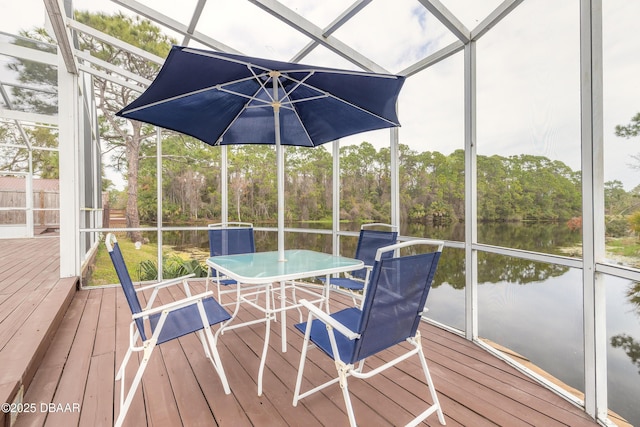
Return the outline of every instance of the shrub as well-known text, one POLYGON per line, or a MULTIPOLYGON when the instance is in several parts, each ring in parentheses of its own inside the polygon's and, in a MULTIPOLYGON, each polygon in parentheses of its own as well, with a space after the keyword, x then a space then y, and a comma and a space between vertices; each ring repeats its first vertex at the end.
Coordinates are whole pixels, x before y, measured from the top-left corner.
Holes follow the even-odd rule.
MULTIPOLYGON (((189 260, 185 260, 177 256, 173 256, 169 258, 163 258, 163 279, 169 279, 187 275, 193 273, 197 277, 207 277, 207 268, 194 259, 189 260)), ((146 260, 141 262, 138 267, 138 274, 141 281, 158 280, 158 270, 156 261, 146 260)))
POLYGON ((629 233, 629 223, 625 217, 620 216, 616 216, 607 219, 605 226, 606 226, 605 234, 609 237, 626 237, 629 233))
POLYGON ((576 231, 580 231, 582 228, 582 217, 573 217, 567 222, 567 226, 572 232, 576 231))
POLYGON ((628 221, 630 227, 636 235, 640 235, 640 211, 638 211, 633 214, 629 216, 628 221))

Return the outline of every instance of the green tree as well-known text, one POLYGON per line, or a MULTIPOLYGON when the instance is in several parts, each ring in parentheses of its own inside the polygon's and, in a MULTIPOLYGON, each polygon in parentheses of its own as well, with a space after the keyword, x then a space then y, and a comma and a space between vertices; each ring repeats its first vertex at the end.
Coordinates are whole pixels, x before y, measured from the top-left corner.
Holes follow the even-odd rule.
MULTIPOLYGON (((630 139, 636 137, 640 135, 640 113, 638 113, 634 116, 633 116, 630 123, 626 125, 615 125, 615 135, 622 138, 630 139)), ((630 165, 633 169, 640 169, 640 154, 630 156, 635 160, 635 163, 630 165)))
MULTIPOLYGON (((126 213, 127 227, 136 228, 140 227, 140 215, 138 205, 140 154, 144 145, 149 144, 146 139, 155 133, 154 127, 138 122, 119 118, 114 114, 135 99, 140 94, 131 89, 99 77, 94 77, 94 87, 96 94, 97 108, 100 115, 100 132, 102 140, 107 144, 107 152, 113 152, 118 159, 118 168, 126 173, 127 183, 127 198, 126 213)), ((159 28, 146 19, 126 17, 122 14, 109 15, 102 13, 76 12, 76 20, 98 30, 151 53, 163 57, 167 55, 171 46, 177 42, 163 34, 159 28)), ((136 74, 147 79, 152 80, 159 70, 159 66, 110 44, 80 32, 80 47, 97 58, 136 74)), ((141 232, 130 232, 129 236, 135 241, 142 240, 141 232)))
MULTIPOLYGON (((13 58, 6 67, 17 74, 21 87, 15 86, 11 88, 12 96, 12 108, 20 110, 50 115, 58 114, 57 85, 57 67, 51 65, 20 58, 13 58)), ((31 30, 20 31, 20 37, 12 39, 11 43, 16 45, 55 54, 57 50, 53 40, 47 34, 43 27, 31 30)))
MULTIPOLYGON (((7 144, 0 159, 0 169, 7 171, 27 171, 30 153, 32 159, 33 173, 42 178, 58 178, 58 152, 54 149, 58 146, 57 137, 57 130, 46 127, 37 127, 6 123, 0 126, 0 142, 7 144)), ((5 66, 14 75, 21 86, 11 86, 11 97, 4 100, 8 107, 16 110, 51 115, 57 114, 57 71, 55 66, 20 58, 11 58, 5 66)), ((19 37, 12 38, 10 42, 19 46, 51 53, 56 53, 56 48, 52 40, 43 29, 22 30, 19 37)))

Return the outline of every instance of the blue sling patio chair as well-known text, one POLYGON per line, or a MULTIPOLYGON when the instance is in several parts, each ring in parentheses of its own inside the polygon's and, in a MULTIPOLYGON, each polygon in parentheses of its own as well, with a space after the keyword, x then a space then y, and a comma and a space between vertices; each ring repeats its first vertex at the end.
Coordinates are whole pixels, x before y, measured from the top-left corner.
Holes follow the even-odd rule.
POLYGON ((378 250, 372 272, 369 286, 361 308, 352 307, 330 314, 305 301, 301 302, 310 310, 307 322, 295 325, 304 335, 304 339, 293 399, 294 407, 299 400, 338 382, 342 390, 350 425, 355 426, 356 422, 347 384, 348 377, 367 379, 391 367, 415 354, 419 356, 433 404, 407 425, 417 425, 435 412, 441 425, 446 423, 433 383, 422 348, 420 333, 418 329, 431 285, 443 247, 443 241, 421 239, 395 244, 378 250), (338 377, 303 393, 301 387, 306 358, 310 342, 335 361, 338 377), (368 372, 364 371, 364 359, 403 342, 408 342, 412 347, 402 354, 368 372), (406 248, 415 250, 418 245, 437 246, 434 252, 385 258, 383 254, 406 248))
MULTIPOLYGON (((210 256, 231 255, 255 252, 254 224, 245 222, 223 222, 225 223, 208 224, 208 231, 210 256)), ((237 284, 236 280, 226 277, 216 270, 210 267, 208 271, 207 288, 212 281, 216 286, 218 300, 224 306, 234 305, 232 319, 236 316, 242 301, 257 301, 259 294, 264 293, 268 298, 270 291, 271 283, 256 285, 237 284), (226 294, 235 294, 233 302, 224 302, 222 296, 226 294)), ((261 319, 236 325, 233 327, 244 326, 265 321, 261 319)))
MULTIPOLYGON (((227 223, 208 224, 208 231, 210 256, 231 255, 255 252, 255 244, 253 224, 242 222, 225 222, 227 223)), ((228 293, 235 292, 235 290, 229 289, 222 290, 232 285, 238 285, 235 280, 222 275, 217 271, 212 268, 209 268, 207 283, 211 280, 216 284, 218 300, 222 302, 222 295, 228 293)), ((230 305, 228 303, 222 305, 230 305)))
POLYGON ((216 345, 216 341, 211 330, 212 326, 230 319, 230 315, 213 297, 211 291, 192 296, 186 279, 193 276, 193 274, 147 286, 135 288, 129 274, 115 235, 110 233, 106 236, 105 243, 132 314, 130 329, 129 346, 115 379, 121 382, 120 393, 120 410, 114 426, 121 426, 125 418, 153 351, 156 346, 196 331, 203 346, 206 357, 210 360, 221 381, 226 395, 231 393, 216 345), (177 284, 183 284, 186 298, 155 307, 153 306, 159 290, 177 284), (144 353, 129 390, 125 393, 125 374, 127 365, 134 351, 144 353), (136 293, 152 290, 147 305, 143 308, 136 293))
MULTIPOLYGON (((396 243, 398 234, 397 230, 397 226, 383 223, 362 224, 354 258, 358 259, 364 262, 365 267, 359 270, 354 271, 345 274, 345 277, 336 277, 330 278, 329 283, 333 287, 346 289, 351 295, 356 306, 356 299, 364 298, 371 270, 375 260, 376 253, 378 249, 396 243), (373 229, 374 228, 385 228, 385 230, 373 229)), ((393 252, 385 252, 384 256, 388 258, 393 256, 393 252)), ((322 281, 326 280, 323 278, 318 278, 322 281)))

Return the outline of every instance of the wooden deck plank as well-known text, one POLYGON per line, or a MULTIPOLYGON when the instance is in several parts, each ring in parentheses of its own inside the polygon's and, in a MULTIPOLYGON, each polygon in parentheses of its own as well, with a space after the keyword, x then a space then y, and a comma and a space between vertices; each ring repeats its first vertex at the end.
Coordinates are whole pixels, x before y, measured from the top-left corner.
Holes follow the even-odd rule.
MULTIPOLYGON (((64 367, 60 381, 52 402, 56 404, 76 404, 82 406, 86 385, 86 380, 89 376, 90 365, 100 311, 103 290, 98 290, 89 294, 84 310, 81 321, 70 351, 67 362, 64 367), (85 381, 78 381, 79 377, 85 381)), ((78 425, 81 413, 75 411, 69 412, 53 412, 48 414, 45 426, 78 425)))
MULTIPOLYGON (((35 238, 33 239, 5 239, 0 246, 0 256, 5 264, 10 264, 13 268, 0 269, 0 282, 3 292, 12 292, 2 299, 0 326, 0 384, 2 384, 0 398, 5 402, 13 402, 20 387, 28 388, 52 340, 75 293, 77 278, 59 279, 59 242, 57 238, 35 238)), ((0 412, 0 426, 5 423, 5 414, 0 412)))
MULTIPOLYGON (((450 368, 468 377, 472 375, 478 376, 478 381, 491 388, 505 390, 509 398, 518 400, 535 412, 542 413, 556 421, 562 423, 575 422, 574 416, 571 412, 575 409, 574 405, 564 399, 558 400, 553 392, 546 390, 546 393, 540 393, 539 385, 521 372, 513 369, 505 362, 494 357, 478 347, 482 352, 475 354, 483 356, 485 369, 479 372, 473 371, 480 366, 464 358, 470 357, 467 351, 463 351, 462 346, 452 344, 448 347, 439 347, 443 350, 438 351, 441 360, 447 363, 454 361, 450 354, 455 354, 459 361, 457 365, 450 368)), ((438 328, 432 327, 432 343, 439 339, 438 328)), ((588 417, 584 413, 584 419, 589 422, 588 417)), ((430 353, 436 358, 436 351, 430 353)), ((544 422, 552 422, 546 418, 544 422)), ((443 343, 453 342, 449 340, 443 343)))
POLYGON ((114 384, 113 380, 114 364, 114 352, 105 352, 91 357, 84 395, 82 399, 82 409, 78 425, 83 426, 107 427, 113 425, 113 408, 103 404, 104 401, 112 401, 114 394, 114 384))
MULTIPOLYGON (((79 292, 73 300, 69 307, 50 347, 42 361, 38 370, 31 384, 24 397, 25 402, 43 403, 54 402, 53 398, 59 383, 79 326, 89 294, 88 292, 79 292)), ((18 418, 15 427, 40 426, 44 425, 47 413, 43 411, 38 411, 34 413, 22 414, 18 418)))
MULTIPOLYGON (((195 334, 179 338, 180 340, 194 376, 202 386, 201 390, 210 407, 211 412, 219 425, 249 426, 251 424, 246 414, 233 394, 229 395, 224 394, 222 384, 209 359, 204 357, 204 349, 195 334)), ((233 369, 243 369, 238 365, 231 365, 223 363, 223 367, 229 382, 233 378, 237 377, 233 369)), ((218 345, 218 350, 223 361, 235 360, 234 356, 222 345, 218 345)), ((177 287, 168 289, 174 298, 181 298, 185 296, 183 292, 176 292, 177 287)))
MULTIPOLYGON (((198 338, 193 334, 162 345, 154 352, 136 399, 125 421, 125 425, 136 426, 192 425, 251 426, 319 425, 335 427, 349 424, 339 386, 331 387, 303 400, 294 408, 291 403, 303 337, 293 327, 298 315, 290 312, 288 316, 288 352, 280 352, 280 322, 273 323, 264 381, 264 394, 258 398, 256 381, 260 354, 264 340, 264 325, 260 324, 228 331, 218 339, 218 347, 232 392, 230 396, 224 394, 220 381, 206 357, 198 338)), ((428 324, 421 326, 426 354, 439 397, 449 426, 464 425, 597 425, 580 410, 473 343, 428 324)), ((78 417, 65 419, 75 425, 110 425, 118 411, 119 382, 113 388, 113 375, 126 351, 130 313, 120 289, 112 288, 78 292, 33 383, 42 392, 28 391, 28 396, 54 402, 76 398, 80 392, 81 411, 78 417), (73 373, 76 384, 72 384, 69 376, 73 373), (51 389, 56 383, 57 390, 53 396, 51 389), (78 360, 81 354, 87 359, 83 362, 78 360)), ((357 419, 361 425, 403 425, 431 401, 417 358, 412 358, 368 381, 349 380, 357 419)), ((304 384, 318 384, 334 375, 336 369, 330 359, 313 349, 309 355, 304 384)), ((161 291, 160 303, 183 297, 183 290, 161 291)), ((259 315, 256 311, 241 309, 238 321, 256 319, 259 315)), ((371 359, 372 364, 381 363, 396 354, 391 350, 371 359)), ((26 415, 18 416, 19 426, 32 425, 26 415)), ((50 414, 46 421, 51 425, 64 420, 50 414)), ((334 310, 351 303, 345 299, 331 305, 334 310)), ((439 425, 434 414, 426 424, 439 425)), ((194 283, 194 292, 203 290, 202 283, 194 283)), ((129 380, 136 370, 129 368, 129 380)))

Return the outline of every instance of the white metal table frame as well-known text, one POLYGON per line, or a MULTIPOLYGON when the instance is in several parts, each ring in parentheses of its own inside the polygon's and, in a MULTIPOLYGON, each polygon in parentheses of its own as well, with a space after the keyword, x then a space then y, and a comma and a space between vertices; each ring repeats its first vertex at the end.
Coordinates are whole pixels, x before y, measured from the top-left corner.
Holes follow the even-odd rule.
MULTIPOLYGON (((287 348, 286 335, 286 310, 299 309, 302 305, 294 299, 291 304, 287 304, 286 296, 287 282, 295 283, 296 280, 321 276, 327 276, 326 284, 330 275, 360 269, 365 266, 361 260, 313 251, 311 250, 285 250, 285 261, 278 261, 279 256, 277 251, 218 256, 208 258, 206 262, 208 266, 237 281, 239 286, 272 283, 279 283, 280 297, 280 308, 270 307, 271 297, 267 289, 264 308, 247 299, 247 294, 242 295, 243 302, 251 305, 264 312, 266 325, 264 343, 258 375, 258 395, 262 395, 262 381, 270 335, 270 321, 277 313, 281 313, 281 321, 282 351, 286 352, 287 348)), ((316 290, 320 289, 321 293, 293 285, 294 292, 298 290, 314 294, 317 298, 313 302, 328 303, 329 297, 329 285, 312 285, 316 290)), ((257 322, 256 321, 233 326, 227 329, 257 322)), ((224 325, 217 333, 225 329, 224 325)))

